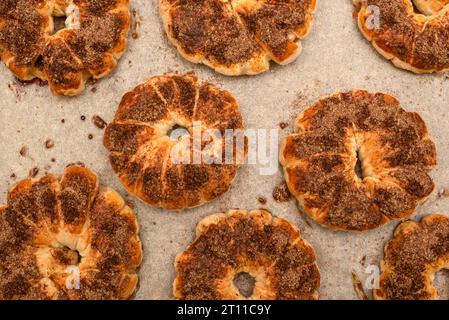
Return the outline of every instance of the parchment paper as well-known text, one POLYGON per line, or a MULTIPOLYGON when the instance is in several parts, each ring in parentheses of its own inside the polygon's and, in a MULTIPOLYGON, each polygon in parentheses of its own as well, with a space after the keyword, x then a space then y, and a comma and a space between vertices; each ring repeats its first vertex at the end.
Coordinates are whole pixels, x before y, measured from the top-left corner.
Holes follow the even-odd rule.
MULTIPOLYGON (((163 33, 156 0, 133 0, 132 5, 137 11, 136 19, 140 22, 137 39, 130 38, 128 49, 112 75, 89 87, 81 96, 74 98, 58 98, 51 95, 48 88, 36 85, 20 86, 3 63, 0 67, 0 131, 2 139, 0 146, 0 201, 5 202, 7 189, 19 180, 27 177, 31 168, 38 167, 41 176, 46 170, 59 175, 68 163, 81 161, 100 175, 101 182, 114 188, 126 198, 133 201, 141 228, 140 236, 144 247, 144 259, 140 272, 140 285, 136 299, 172 299, 172 282, 175 276, 174 259, 194 238, 194 229, 198 221, 210 214, 234 208, 255 209, 263 206, 258 202, 259 195, 269 199, 265 207, 274 214, 288 219, 302 230, 303 237, 313 245, 317 253, 322 279, 320 299, 359 299, 353 288, 352 271, 364 282, 368 275, 364 270, 369 264, 378 265, 383 253, 383 247, 397 223, 392 223, 379 229, 361 234, 329 231, 312 222, 311 228, 298 213, 295 201, 276 203, 271 196, 274 187, 283 181, 281 171, 272 176, 260 176, 258 166, 242 166, 231 190, 220 198, 199 208, 180 213, 173 213, 149 207, 126 193, 111 169, 102 142, 103 131, 95 127, 91 121, 92 116, 99 115, 108 122, 112 119, 123 94, 152 76, 169 72, 195 71, 201 78, 206 79, 231 92, 239 102, 247 128, 277 129, 282 121, 291 125, 283 130, 279 129, 281 139, 292 131, 294 117, 320 97, 339 91, 364 89, 389 93, 399 98, 406 110, 419 112, 427 124, 438 153, 438 164, 431 174, 437 187, 428 201, 417 209, 414 219, 433 212, 449 213, 449 198, 438 196, 438 191, 449 187, 449 152, 447 140, 449 136, 449 78, 439 75, 417 75, 397 69, 377 53, 361 35, 352 16, 352 0, 320 0, 311 34, 303 43, 303 52, 296 62, 284 67, 274 65, 270 71, 258 76, 233 78, 219 75, 209 68, 189 63, 182 59, 163 33), (56 142, 53 148, 47 150, 43 144, 49 138, 56 142), (18 153, 23 146, 28 147, 28 155, 24 157, 18 153), (84 114, 86 121, 79 119, 84 114), (87 139, 90 133, 94 139, 87 139)), ((436 283, 443 297, 448 297, 449 277, 444 272, 438 275, 436 283)))

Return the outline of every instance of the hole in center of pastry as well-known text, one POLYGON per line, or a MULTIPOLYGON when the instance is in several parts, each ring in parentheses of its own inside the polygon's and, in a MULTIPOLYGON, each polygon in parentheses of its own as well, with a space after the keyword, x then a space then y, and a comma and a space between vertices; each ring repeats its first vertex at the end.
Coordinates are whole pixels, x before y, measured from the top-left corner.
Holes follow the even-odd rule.
POLYGON ((449 270, 447 269, 443 269, 441 270, 435 274, 435 278, 433 282, 433 286, 437 289, 438 299, 443 300, 449 300, 449 270))
POLYGON ((233 282, 235 286, 239 291, 240 294, 246 298, 248 298, 253 295, 254 290, 256 281, 255 278, 248 273, 246 272, 240 272, 234 276, 233 282))
POLYGON ((359 179, 363 180, 365 177, 363 172, 363 168, 362 163, 360 157, 359 151, 357 151, 356 154, 356 159, 357 159, 354 170, 359 179))
POLYGON ((67 17, 65 16, 53 16, 53 22, 54 26, 53 30, 53 34, 55 34, 61 30, 65 29, 66 27, 66 21, 67 17))
POLYGON ((167 134, 171 140, 177 141, 182 137, 187 135, 188 136, 191 134, 187 128, 180 125, 176 124, 169 130, 167 134))
POLYGON ((62 258, 67 265, 77 265, 81 262, 81 258, 82 258, 80 254, 77 250, 73 250, 68 247, 63 247, 62 252, 61 251, 62 258))

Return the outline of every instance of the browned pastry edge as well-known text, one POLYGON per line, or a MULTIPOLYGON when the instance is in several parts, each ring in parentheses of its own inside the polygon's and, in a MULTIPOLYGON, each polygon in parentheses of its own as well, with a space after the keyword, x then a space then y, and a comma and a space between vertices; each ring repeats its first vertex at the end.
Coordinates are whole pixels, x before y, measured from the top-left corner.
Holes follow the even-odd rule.
POLYGON ((435 72, 442 73, 449 70, 449 4, 438 12, 428 16, 416 13, 411 0, 354 0, 357 14, 358 25, 363 34, 372 44, 378 52, 393 63, 397 67, 417 73, 430 73, 435 72), (379 28, 374 24, 378 18, 379 28), (375 16, 379 10, 379 17, 375 16))
POLYGON ((449 0, 413 0, 414 5, 415 4, 419 11, 426 15, 432 15, 439 14, 437 13, 445 7, 448 3, 449 5, 449 0))
POLYGON ((130 299, 137 288, 138 278, 136 271, 142 261, 142 250, 138 234, 139 228, 133 211, 126 206, 121 196, 111 189, 100 186, 96 175, 86 168, 77 166, 68 166, 60 179, 50 174, 38 179, 29 179, 21 181, 8 192, 7 205, 0 207, 0 299, 130 299))
POLYGON ((322 99, 304 111, 297 119, 295 133, 284 139, 280 153, 280 159, 288 187, 308 215, 320 224, 333 229, 360 231, 376 228, 392 220, 407 218, 413 213, 417 205, 426 200, 434 188, 434 184, 428 173, 436 163, 435 146, 428 136, 426 125, 417 113, 407 112, 402 109, 398 100, 389 95, 380 93, 374 94, 359 90, 345 93, 339 93, 322 99), (358 158, 361 164, 361 178, 356 171, 358 158))
POLYGON ((444 268, 449 269, 449 217, 439 214, 431 214, 422 219, 419 223, 412 221, 403 222, 395 229, 393 239, 389 241, 385 247, 385 253, 384 258, 381 264, 382 271, 379 282, 379 288, 374 290, 374 295, 375 299, 386 300, 419 300, 438 299, 437 291, 433 286, 433 281, 437 272, 444 268))
MULTIPOLYGON (((207 164, 204 157, 209 150, 222 147, 223 153, 226 149, 225 134, 226 129, 233 129, 239 136, 243 131, 243 120, 237 103, 229 92, 223 91, 205 81, 200 81, 193 73, 184 75, 168 75, 154 77, 126 94, 121 101, 113 121, 106 129, 104 137, 104 145, 109 152, 112 167, 127 190, 151 206, 179 211, 201 205, 225 193, 230 187, 236 174, 238 154, 231 162, 218 155, 222 163, 207 164), (194 144, 194 123, 200 123, 203 130, 212 130, 220 133, 221 137, 209 137, 203 132, 201 150, 194 144), (170 139, 170 131, 177 126, 184 127, 190 134, 176 140, 170 139), (179 150, 190 158, 184 162, 176 163, 174 156, 179 150), (201 163, 195 163, 195 154, 201 154, 201 163)), ((236 139, 234 146, 239 145, 236 139)))
POLYGON ((43 0, 3 0, 0 4, 0 58, 14 74, 18 78, 25 81, 29 81, 38 78, 48 83, 53 94, 71 96, 80 94, 84 89, 86 81, 90 78, 98 79, 106 76, 113 70, 124 51, 127 43, 126 36, 130 27, 130 21, 129 0, 100 0, 96 1, 86 0, 55 1, 43 0), (54 33, 54 26, 53 17, 65 16, 66 10, 71 21, 67 27, 54 33))
POLYGON ((287 64, 295 60, 301 51, 301 42, 297 39, 304 39, 308 34, 312 26, 314 13, 317 5, 317 0, 258 1, 246 0, 231 1, 227 0, 205 0, 201 1, 181 0, 160 0, 160 12, 168 38, 173 43, 184 58, 193 63, 202 63, 223 74, 232 76, 241 75, 254 75, 268 70, 270 59, 280 64, 287 64))
POLYGON ((247 299, 287 299, 304 300, 317 299, 320 282, 320 275, 314 250, 300 235, 299 230, 286 220, 272 216, 269 212, 262 210, 247 211, 243 210, 231 210, 226 213, 215 214, 207 217, 198 223, 196 230, 196 239, 185 251, 177 256, 175 264, 177 275, 173 285, 173 292, 176 299, 198 300, 223 299, 246 299, 233 283, 234 276, 245 271, 255 278, 254 293, 247 299))

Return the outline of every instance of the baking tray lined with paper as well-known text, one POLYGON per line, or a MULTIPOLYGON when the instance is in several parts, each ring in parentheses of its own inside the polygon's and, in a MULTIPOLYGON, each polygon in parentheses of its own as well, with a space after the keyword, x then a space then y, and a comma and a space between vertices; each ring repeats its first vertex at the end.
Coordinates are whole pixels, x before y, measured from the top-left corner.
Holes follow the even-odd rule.
MULTIPOLYGON (((41 177, 46 171, 60 176, 68 164, 80 162, 99 174, 101 184, 117 190, 133 209, 140 226, 140 238, 143 245, 143 261, 138 272, 140 280, 135 299, 173 299, 173 282, 176 276, 175 257, 186 249, 195 238, 195 229, 198 222, 211 214, 222 213, 234 208, 249 210, 265 208, 275 215, 288 220, 301 230, 301 234, 315 249, 321 276, 321 284, 318 290, 320 299, 361 299, 372 296, 369 281, 383 257, 384 246, 391 238, 398 221, 361 233, 332 231, 317 224, 300 212, 294 199, 287 201, 276 201, 272 192, 284 182, 282 168, 278 162, 279 147, 283 139, 294 131, 296 117, 322 97, 357 89, 389 94, 397 98, 406 111, 419 113, 426 124, 431 138, 436 148, 436 165, 430 173, 436 187, 426 202, 417 207, 412 219, 417 220, 428 214, 438 212, 448 216, 449 208, 449 147, 447 141, 449 134, 449 78, 444 75, 419 75, 396 68, 387 60, 376 52, 360 32, 353 16, 353 3, 347 0, 325 0, 319 1, 309 36, 302 41, 302 52, 294 62, 284 66, 273 63, 268 71, 256 76, 227 77, 206 66, 193 64, 183 59, 166 36, 160 15, 158 1, 133 0, 133 29, 128 38, 128 46, 114 71, 106 78, 88 84, 84 93, 76 97, 54 97, 45 85, 19 83, 4 65, 0 65, 0 105, 2 112, 0 123, 2 138, 0 154, 0 176, 1 204, 6 201, 7 191, 17 182, 30 176, 41 177), (108 158, 109 154, 103 145, 104 127, 112 121, 123 95, 152 77, 168 73, 181 73, 194 72, 200 78, 230 92, 238 102, 246 129, 265 132, 263 147, 266 154, 253 164, 245 164, 238 169, 235 181, 228 192, 200 207, 174 212, 149 206, 127 192, 112 169, 108 158), (268 142, 275 139, 275 146, 268 142)), ((435 284, 441 297, 449 298, 449 276, 442 270, 437 276, 435 284)))

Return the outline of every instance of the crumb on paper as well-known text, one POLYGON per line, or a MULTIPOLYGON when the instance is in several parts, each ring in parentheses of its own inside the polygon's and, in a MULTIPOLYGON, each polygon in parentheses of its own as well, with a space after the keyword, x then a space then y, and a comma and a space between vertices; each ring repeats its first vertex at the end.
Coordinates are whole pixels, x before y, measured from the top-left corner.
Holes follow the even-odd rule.
POLYGON ((94 115, 92 118, 92 121, 95 126, 100 129, 104 129, 107 125, 107 122, 98 115, 94 115))
POLYGON ((28 154, 28 148, 27 146, 23 146, 20 150, 19 153, 22 157, 26 157, 28 154))
POLYGON ((298 93, 295 98, 291 104, 291 107, 295 109, 301 108, 303 104, 306 100, 306 96, 302 93, 298 93))
POLYGON ((437 195, 439 199, 440 198, 445 198, 449 197, 449 190, 445 189, 447 188, 443 188, 439 190, 437 195))
POLYGON ((45 146, 48 150, 49 149, 53 148, 55 144, 53 140, 51 139, 47 139, 45 142, 45 146))
POLYGON ((32 178, 36 177, 37 176, 39 172, 39 168, 37 167, 32 167, 34 168, 30 169, 29 173, 29 177, 32 178))
POLYGON ((278 202, 286 202, 290 200, 291 198, 291 194, 285 181, 283 183, 275 187, 273 191, 273 198, 278 202))

